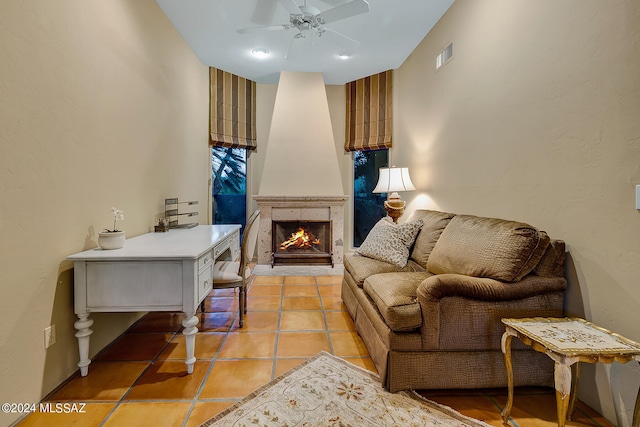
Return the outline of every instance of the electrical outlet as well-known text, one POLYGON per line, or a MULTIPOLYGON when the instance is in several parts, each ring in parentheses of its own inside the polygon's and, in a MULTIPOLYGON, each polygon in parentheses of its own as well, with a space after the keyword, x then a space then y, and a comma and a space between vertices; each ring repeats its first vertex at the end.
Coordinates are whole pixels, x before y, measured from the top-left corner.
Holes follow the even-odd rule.
POLYGON ((47 349, 53 345, 56 341, 56 333, 55 324, 45 328, 44 333, 44 348, 47 349))

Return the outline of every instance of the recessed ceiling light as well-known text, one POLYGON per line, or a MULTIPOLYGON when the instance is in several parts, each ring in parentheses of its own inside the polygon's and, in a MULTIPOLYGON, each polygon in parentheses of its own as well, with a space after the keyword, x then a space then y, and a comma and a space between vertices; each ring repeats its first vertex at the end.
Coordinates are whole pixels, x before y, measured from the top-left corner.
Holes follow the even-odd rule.
POLYGON ((338 54, 338 56, 339 58, 345 60, 351 57, 350 53, 345 52, 342 52, 338 54))
POLYGON ((264 58, 268 56, 269 55, 269 51, 267 49, 261 48, 257 48, 252 50, 252 54, 257 57, 260 58, 264 58))

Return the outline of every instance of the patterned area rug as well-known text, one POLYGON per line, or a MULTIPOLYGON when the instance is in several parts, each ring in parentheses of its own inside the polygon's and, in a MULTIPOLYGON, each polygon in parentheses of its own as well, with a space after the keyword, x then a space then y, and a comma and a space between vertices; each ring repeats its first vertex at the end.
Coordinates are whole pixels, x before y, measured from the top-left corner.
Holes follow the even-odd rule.
POLYGON ((200 427, 217 426, 385 426, 430 426, 489 427, 487 424, 462 415, 452 409, 423 398, 411 392, 390 393, 383 389, 376 374, 361 368, 325 352, 322 352, 249 395, 241 401, 204 423, 200 427))

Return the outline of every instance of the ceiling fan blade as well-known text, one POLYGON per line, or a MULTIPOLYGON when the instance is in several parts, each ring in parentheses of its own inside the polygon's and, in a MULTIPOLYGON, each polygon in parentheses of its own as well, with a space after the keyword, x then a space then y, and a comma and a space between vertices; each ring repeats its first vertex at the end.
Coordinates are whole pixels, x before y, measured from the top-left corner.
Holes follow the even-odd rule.
POLYGON ((344 0, 321 0, 322 2, 327 4, 333 7, 335 7, 339 5, 344 3, 344 0))
POLYGON ((294 0, 279 0, 280 2, 285 8, 288 12, 288 13, 296 15, 302 14, 302 12, 297 4, 296 4, 294 0))
POLYGON ((322 19, 325 23, 329 23, 333 22, 357 15, 368 12, 370 9, 369 3, 365 0, 353 0, 342 5, 332 8, 320 13, 318 17, 322 19))
POLYGON ((307 39, 302 33, 297 33, 292 39, 289 46, 284 58, 286 60, 290 60, 294 59, 298 56, 300 51, 304 45, 307 39))
POLYGON ((251 22, 258 24, 265 25, 271 23, 273 19, 278 2, 278 0, 258 0, 255 7, 251 18, 251 22))
POLYGON ((287 24, 278 24, 280 25, 275 25, 261 26, 253 27, 238 29, 237 32, 241 34, 246 34, 255 32, 266 31, 272 31, 287 30, 293 27, 287 24))
POLYGON ((337 35, 350 41, 357 44, 361 44, 359 41, 347 36, 332 29, 327 27, 324 27, 325 30, 337 35))

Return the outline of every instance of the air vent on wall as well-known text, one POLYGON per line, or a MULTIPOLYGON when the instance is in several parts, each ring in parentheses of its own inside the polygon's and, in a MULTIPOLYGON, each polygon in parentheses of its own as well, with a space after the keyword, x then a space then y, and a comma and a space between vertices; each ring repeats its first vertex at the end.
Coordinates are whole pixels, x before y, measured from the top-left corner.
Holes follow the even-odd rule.
POLYGON ((436 69, 439 69, 452 59, 453 53, 453 43, 450 43, 447 47, 438 54, 436 58, 436 69))

